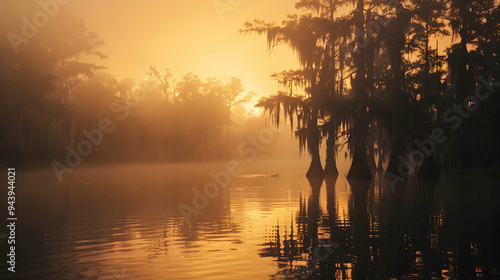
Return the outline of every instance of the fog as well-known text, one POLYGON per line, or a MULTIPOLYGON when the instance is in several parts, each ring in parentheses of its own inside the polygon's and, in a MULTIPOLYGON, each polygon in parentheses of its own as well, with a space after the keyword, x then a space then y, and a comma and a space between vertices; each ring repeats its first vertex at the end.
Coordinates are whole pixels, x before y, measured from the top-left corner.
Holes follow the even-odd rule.
POLYGON ((0 232, 0 278, 13 279, 173 279, 487 279, 500 278, 500 210, 498 206, 500 159, 500 6, 497 0, 408 0, 404 1, 282 0, 265 1, 249 0, 4 0, 0 2, 0 166, 7 187, 0 195, 0 220, 7 221, 7 233, 0 232))

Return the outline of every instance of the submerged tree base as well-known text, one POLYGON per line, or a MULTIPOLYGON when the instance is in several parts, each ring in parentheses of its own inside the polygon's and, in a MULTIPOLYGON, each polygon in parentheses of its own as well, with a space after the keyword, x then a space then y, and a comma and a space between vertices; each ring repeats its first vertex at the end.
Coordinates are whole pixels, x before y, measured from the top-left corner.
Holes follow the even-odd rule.
POLYGON ((358 178, 359 179, 371 179, 373 176, 371 172, 365 156, 367 154, 363 151, 360 151, 356 149, 354 153, 353 158, 352 164, 348 174, 347 173, 347 178, 354 179, 358 178))
POLYGON ((335 159, 328 159, 327 157, 327 161, 325 165, 324 174, 337 175, 339 174, 336 164, 335 159))
POLYGON ((323 178, 325 173, 322 167, 319 157, 313 157, 309 168, 306 174, 306 176, 308 179, 313 178, 319 178, 317 177, 323 178))

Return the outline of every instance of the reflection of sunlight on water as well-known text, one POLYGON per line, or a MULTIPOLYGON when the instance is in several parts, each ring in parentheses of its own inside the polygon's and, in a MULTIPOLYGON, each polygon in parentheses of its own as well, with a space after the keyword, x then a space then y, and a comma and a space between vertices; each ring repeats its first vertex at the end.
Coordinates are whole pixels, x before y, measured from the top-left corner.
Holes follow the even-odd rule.
POLYGON ((285 163, 286 170, 278 170, 281 174, 280 178, 268 178, 256 176, 259 170, 273 170, 281 164, 273 163, 267 167, 261 163, 253 163, 247 167, 249 174, 233 178, 229 187, 218 197, 211 200, 209 206, 187 224, 178 210, 179 203, 191 200, 193 196, 192 188, 202 186, 210 180, 207 172, 221 168, 216 163, 211 166, 195 165, 174 165, 83 167, 77 170, 72 178, 66 181, 66 186, 58 186, 59 193, 51 196, 57 199, 50 204, 46 204, 48 190, 53 191, 50 172, 34 172, 30 180, 37 183, 37 190, 29 193, 34 198, 26 199, 25 203, 33 202, 32 211, 40 211, 53 222, 43 223, 31 221, 32 227, 36 228, 28 238, 34 238, 39 232, 43 236, 42 251, 32 250, 19 253, 25 262, 34 263, 33 259, 39 259, 42 252, 49 268, 43 272, 47 279, 61 274, 67 279, 76 279, 83 275, 85 279, 113 279, 113 271, 119 271, 123 267, 127 268, 126 273, 136 279, 160 279, 167 274, 172 279, 262 279, 275 272, 274 261, 259 257, 259 244, 262 244, 267 227, 278 220, 289 221, 299 204, 300 192, 307 191, 307 180, 295 170, 303 169, 302 165, 292 170, 293 164, 285 163), (37 182, 48 182, 43 185, 37 182))
MULTIPOLYGON (((390 211, 392 195, 385 190, 378 176, 366 192, 366 208, 355 203, 352 193, 354 187, 342 176, 338 176, 333 188, 324 180, 315 208, 310 185, 303 174, 306 169, 301 165, 256 162, 244 168, 247 173, 231 179, 231 184, 221 192, 220 196, 210 200, 209 206, 189 222, 184 220, 178 208, 179 203, 193 200, 193 187, 201 187, 209 180, 208 171, 219 170, 219 165, 178 165, 83 167, 62 187, 52 180, 51 172, 35 171, 20 180, 25 188, 21 190, 19 204, 26 203, 30 213, 20 213, 31 230, 20 232, 19 240, 35 247, 19 251, 20 264, 28 267, 37 260, 43 260, 45 268, 39 273, 42 279, 113 279, 113 270, 120 272, 125 267, 126 273, 136 279, 163 279, 167 274, 170 279, 269 279, 269 275, 283 276, 282 269, 291 263, 299 267, 305 265, 313 245, 307 238, 331 239, 342 244, 335 252, 336 265, 343 267, 344 279, 351 279, 354 267, 353 252, 359 252, 356 246, 362 235, 353 238, 353 227, 362 226, 358 232, 373 240, 368 255, 374 262, 385 263, 378 250, 388 250, 388 256, 398 256, 399 251, 390 251, 391 243, 385 243, 393 227, 388 227, 388 221, 401 221, 406 231, 415 223, 418 230, 424 227, 421 211, 428 209, 431 222, 428 226, 430 246, 439 253, 444 216, 457 215, 440 196, 418 202, 409 198, 423 199, 417 187, 408 188, 404 211, 390 211), (281 174, 279 178, 268 178, 261 176, 263 170, 272 170, 281 174), (433 207, 418 208, 425 201, 433 207)), ((418 272, 424 268, 425 250, 418 248, 412 253, 415 259, 410 269, 418 272)), ((405 232, 404 243, 413 244, 421 232, 405 232)), ((447 260, 442 265, 452 271, 455 254, 450 246, 447 260)), ((473 245, 473 254, 479 254, 479 245, 473 245)))
POLYGON ((349 220, 349 214, 348 216, 349 208, 349 200, 351 193, 350 186, 346 178, 344 177, 339 177, 337 180, 335 191, 336 193, 336 197, 335 206, 337 210, 338 219, 345 221, 349 220))
POLYGON ((234 177, 245 178, 265 178, 269 177, 265 174, 242 174, 234 177))

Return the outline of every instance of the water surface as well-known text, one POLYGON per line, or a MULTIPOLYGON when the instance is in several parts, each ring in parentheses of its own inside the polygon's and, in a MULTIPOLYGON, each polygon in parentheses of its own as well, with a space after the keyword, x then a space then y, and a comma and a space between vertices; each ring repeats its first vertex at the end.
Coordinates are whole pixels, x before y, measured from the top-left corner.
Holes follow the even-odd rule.
MULTIPOLYGON (((500 194, 498 180, 485 176, 444 176, 439 180, 413 180, 404 188, 392 192, 378 175, 371 181, 347 181, 343 175, 309 182, 304 175, 308 162, 286 162, 275 161, 242 164, 242 169, 216 197, 210 198, 207 206, 186 220, 179 209, 179 205, 193 205, 194 191, 213 181, 208 172, 219 172, 225 169, 223 164, 133 165, 81 167, 59 184, 51 170, 18 170, 17 197, 18 215, 16 274, 4 273, 6 266, 2 264, 2 279, 86 279, 375 279, 449 279, 461 275, 459 279, 497 277, 500 246, 498 225, 500 213, 497 201, 500 194)), ((1 242, 2 253, 6 251, 6 242, 1 242)))

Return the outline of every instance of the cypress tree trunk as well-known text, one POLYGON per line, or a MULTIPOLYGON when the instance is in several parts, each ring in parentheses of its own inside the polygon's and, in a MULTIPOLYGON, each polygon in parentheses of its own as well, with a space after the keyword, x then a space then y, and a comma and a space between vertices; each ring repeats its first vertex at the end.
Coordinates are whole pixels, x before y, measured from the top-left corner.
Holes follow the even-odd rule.
POLYGON ((391 66, 394 72, 394 78, 391 93, 391 97, 392 117, 391 115, 392 129, 391 133, 392 143, 391 156, 387 171, 397 175, 399 163, 400 163, 398 158, 403 155, 404 150, 402 146, 400 119, 401 100, 403 92, 403 85, 404 73, 402 67, 403 62, 402 59, 402 52, 405 42, 404 32, 402 27, 403 23, 401 18, 403 13, 398 13, 396 20, 392 22, 395 27, 393 33, 387 37, 387 42, 391 66))
POLYGON ((311 155, 311 161, 310 166, 306 174, 308 178, 317 176, 322 178, 324 176, 324 172, 322 166, 320 158, 319 149, 319 132, 317 128, 317 114, 309 121, 308 132, 308 148, 311 155))
POLYGON ((368 128, 368 124, 367 120, 360 119, 362 120, 357 120, 354 129, 354 134, 353 136, 355 140, 353 159, 347 178, 353 179, 358 178, 362 179, 363 178, 368 179, 372 178, 372 174, 369 167, 367 160, 366 134, 368 128))
MULTIPOLYGON (((367 162, 366 154, 366 136, 368 128, 368 118, 367 113, 368 99, 368 95, 366 79, 366 46, 358 45, 357 52, 354 56, 357 73, 355 79, 355 85, 352 86, 355 93, 355 99, 357 103, 357 110, 354 123, 354 128, 353 138, 355 142, 354 149, 353 161, 347 177, 350 178, 373 178, 367 162)), ((356 29, 363 34, 365 33, 365 22, 363 9, 364 7, 364 0, 358 0, 357 4, 356 19, 356 29)))
POLYGON ((335 141, 336 135, 334 130, 331 124, 329 125, 329 129, 328 138, 326 144, 326 158, 325 171, 324 169, 325 174, 338 175, 338 171, 335 158, 336 153, 335 146, 335 141))

